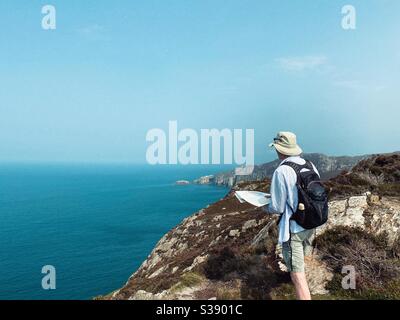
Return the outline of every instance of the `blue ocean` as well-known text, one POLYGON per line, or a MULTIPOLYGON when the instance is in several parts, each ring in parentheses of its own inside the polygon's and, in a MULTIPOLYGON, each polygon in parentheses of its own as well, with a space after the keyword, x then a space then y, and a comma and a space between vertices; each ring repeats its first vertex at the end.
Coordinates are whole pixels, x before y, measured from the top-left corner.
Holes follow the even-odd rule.
POLYGON ((176 185, 174 181, 182 179, 191 180, 203 175, 219 172, 222 168, 198 166, 191 167, 175 166, 160 167, 133 165, 21 164, 1 164, 0 172, 0 299, 91 299, 96 296, 106 294, 122 286, 146 258, 161 237, 184 218, 209 204, 222 198, 227 192, 227 188, 205 185, 176 185), (56 290, 46 290, 42 289, 42 268, 46 265, 54 266, 56 271, 56 290))

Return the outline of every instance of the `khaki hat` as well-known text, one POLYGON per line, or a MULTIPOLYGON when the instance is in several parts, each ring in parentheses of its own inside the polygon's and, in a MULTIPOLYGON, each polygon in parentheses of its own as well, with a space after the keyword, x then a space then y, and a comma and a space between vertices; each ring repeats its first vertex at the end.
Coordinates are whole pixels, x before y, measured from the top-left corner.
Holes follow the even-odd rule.
POLYGON ((276 150, 280 153, 284 155, 291 156, 296 156, 301 154, 302 153, 302 149, 297 145, 296 136, 294 133, 290 132, 279 132, 275 138, 273 143, 269 144, 269 147, 275 147, 276 150))

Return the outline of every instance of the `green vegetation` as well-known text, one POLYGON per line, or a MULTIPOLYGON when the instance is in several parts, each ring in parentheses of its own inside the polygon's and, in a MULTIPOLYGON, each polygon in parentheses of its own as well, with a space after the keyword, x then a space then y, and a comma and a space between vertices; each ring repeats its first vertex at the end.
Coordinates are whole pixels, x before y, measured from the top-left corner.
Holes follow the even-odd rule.
POLYGON ((236 252, 227 246, 210 256, 203 268, 204 273, 207 278, 211 280, 216 280, 225 282, 232 281, 241 281, 240 299, 246 299, 267 300, 272 299, 271 290, 281 284, 288 281, 287 276, 278 269, 273 267, 276 265, 276 259, 274 253, 267 254, 263 253, 257 253, 251 250, 240 252, 236 252))
POLYGON ((398 256, 398 240, 392 247, 388 246, 388 242, 385 235, 381 235, 375 236, 357 228, 343 227, 343 226, 329 230, 321 236, 317 238, 317 243, 322 258, 334 272, 334 278, 328 283, 327 288, 332 296, 338 299, 400 299, 400 266, 398 256), (346 265, 354 266, 356 273, 356 289, 350 289, 346 290, 342 288, 342 282, 343 276, 341 273, 342 267, 346 265))
POLYGON ((293 284, 289 283, 284 283, 279 286, 271 290, 271 298, 274 300, 295 300, 296 298, 295 290, 293 284))
POLYGON ((347 196, 359 194, 369 191, 379 194, 382 196, 400 196, 400 154, 392 154, 372 157, 361 161, 349 172, 345 171, 336 177, 326 182, 326 186, 331 190, 330 194, 332 197, 337 196, 347 196))
POLYGON ((193 287, 197 285, 198 285, 204 281, 204 277, 201 275, 197 273, 193 272, 187 272, 181 276, 180 281, 173 286, 170 291, 172 292, 176 292, 180 291, 185 288, 193 287))
POLYGON ((238 287, 234 287, 222 286, 216 289, 216 296, 217 300, 240 300, 241 298, 241 289, 238 287))

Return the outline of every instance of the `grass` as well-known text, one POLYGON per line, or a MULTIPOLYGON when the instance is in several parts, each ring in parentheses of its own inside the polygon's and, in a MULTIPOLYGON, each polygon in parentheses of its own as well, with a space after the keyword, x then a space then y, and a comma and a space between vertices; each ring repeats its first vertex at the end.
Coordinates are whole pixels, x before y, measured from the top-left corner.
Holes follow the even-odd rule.
POLYGON ((289 283, 284 283, 277 287, 272 289, 271 294, 271 299, 274 300, 295 300, 296 298, 295 292, 293 284, 289 283))
POLYGON ((193 272, 186 272, 188 273, 183 274, 180 279, 178 283, 171 287, 170 291, 171 293, 178 292, 186 288, 194 287, 199 284, 203 282, 205 278, 200 274, 193 272))
POLYGON ((240 300, 241 298, 241 292, 240 288, 236 287, 231 287, 223 286, 216 289, 216 296, 217 300, 240 300))

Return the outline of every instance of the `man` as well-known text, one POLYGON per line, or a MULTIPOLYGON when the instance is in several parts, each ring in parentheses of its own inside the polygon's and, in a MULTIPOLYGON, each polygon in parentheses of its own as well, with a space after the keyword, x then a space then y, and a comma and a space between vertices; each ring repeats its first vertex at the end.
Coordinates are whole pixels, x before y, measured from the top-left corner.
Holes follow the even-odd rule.
MULTIPOLYGON (((305 256, 311 255, 312 251, 312 241, 315 233, 315 229, 306 230, 293 220, 291 220, 291 216, 298 206, 298 190, 296 185, 297 179, 297 175, 294 169, 287 165, 282 165, 286 162, 292 162, 303 166, 306 162, 301 156, 302 150, 297 144, 296 135, 290 132, 279 132, 273 142, 269 146, 274 147, 281 162, 279 166, 275 171, 272 178, 270 193, 271 193, 271 203, 263 209, 269 213, 281 214, 281 218, 279 224, 279 237, 278 241, 282 246, 282 254, 296 291, 296 296, 298 300, 311 300, 311 296, 305 274, 305 256)), ((319 174, 313 164, 312 167, 319 177, 319 174)), ((301 172, 310 170, 306 168, 302 168, 301 172)))

